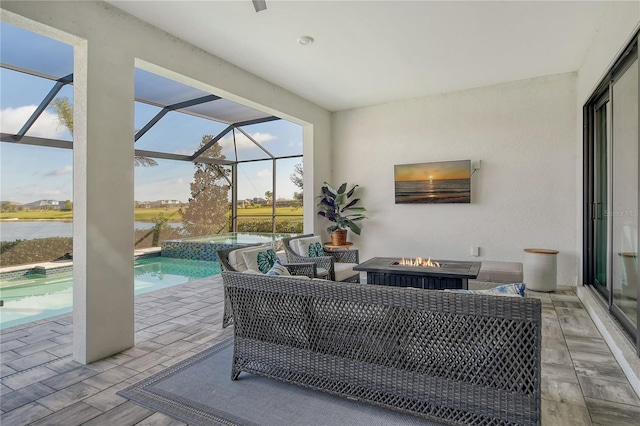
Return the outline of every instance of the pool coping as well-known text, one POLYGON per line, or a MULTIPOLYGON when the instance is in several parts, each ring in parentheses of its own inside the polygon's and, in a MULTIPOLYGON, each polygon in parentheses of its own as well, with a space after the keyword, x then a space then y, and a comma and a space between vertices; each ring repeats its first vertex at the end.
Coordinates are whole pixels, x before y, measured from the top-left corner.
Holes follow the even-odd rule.
MULTIPOLYGON (((73 270, 73 260, 58 260, 60 261, 42 262, 38 263, 12 266, 0 268, 0 279, 11 279, 21 277, 28 275, 37 274, 46 276, 70 272, 73 270)), ((134 259, 157 256, 161 254, 161 247, 153 247, 149 248, 134 250, 134 259)))

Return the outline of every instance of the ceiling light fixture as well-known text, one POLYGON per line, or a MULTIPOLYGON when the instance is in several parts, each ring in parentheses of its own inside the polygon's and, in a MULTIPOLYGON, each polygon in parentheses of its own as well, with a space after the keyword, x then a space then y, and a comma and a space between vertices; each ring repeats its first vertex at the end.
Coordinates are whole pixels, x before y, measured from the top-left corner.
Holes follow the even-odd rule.
POLYGON ((301 36, 298 38, 298 42, 302 45, 309 45, 313 43, 315 41, 313 37, 307 36, 301 36))
POLYGON ((263 10, 266 10, 267 6, 266 5, 266 1, 264 0, 252 0, 252 2, 254 6, 256 12, 259 12, 263 10))

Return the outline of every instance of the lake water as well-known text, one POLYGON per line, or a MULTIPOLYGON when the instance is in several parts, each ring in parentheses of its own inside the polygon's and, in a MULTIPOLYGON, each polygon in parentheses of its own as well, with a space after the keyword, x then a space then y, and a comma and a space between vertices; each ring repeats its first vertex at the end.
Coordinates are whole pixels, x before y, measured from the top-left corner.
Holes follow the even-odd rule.
MULTIPOLYGON (((39 238, 62 237, 73 237, 73 225, 71 222, 49 221, 0 221, 0 241, 13 241, 17 239, 21 239, 25 240, 39 238)), ((155 225, 153 222, 144 222, 134 221, 134 227, 141 230, 150 229, 155 225)), ((167 224, 175 228, 183 226, 181 223, 169 223, 167 224)))

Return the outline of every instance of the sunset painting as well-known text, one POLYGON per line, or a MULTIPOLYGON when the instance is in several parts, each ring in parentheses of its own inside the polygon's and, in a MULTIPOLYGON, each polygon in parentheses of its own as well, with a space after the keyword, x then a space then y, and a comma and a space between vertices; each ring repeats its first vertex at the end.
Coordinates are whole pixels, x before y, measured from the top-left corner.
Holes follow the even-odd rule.
POLYGON ((470 183, 471 167, 470 160, 423 163, 413 164, 395 165, 395 204, 408 203, 471 203, 470 194, 471 187, 470 183))

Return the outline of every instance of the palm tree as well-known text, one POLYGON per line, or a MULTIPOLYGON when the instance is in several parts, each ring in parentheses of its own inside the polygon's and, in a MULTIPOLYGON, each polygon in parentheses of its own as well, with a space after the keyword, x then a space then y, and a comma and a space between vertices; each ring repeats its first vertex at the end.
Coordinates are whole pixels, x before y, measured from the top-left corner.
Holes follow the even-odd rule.
MULTIPOLYGON (((68 129, 73 134, 74 123, 73 122, 73 106, 68 97, 57 97, 52 101, 51 106, 56 112, 59 123, 68 129)), ((154 159, 142 156, 134 156, 134 166, 147 167, 157 166, 158 164, 154 159)))

